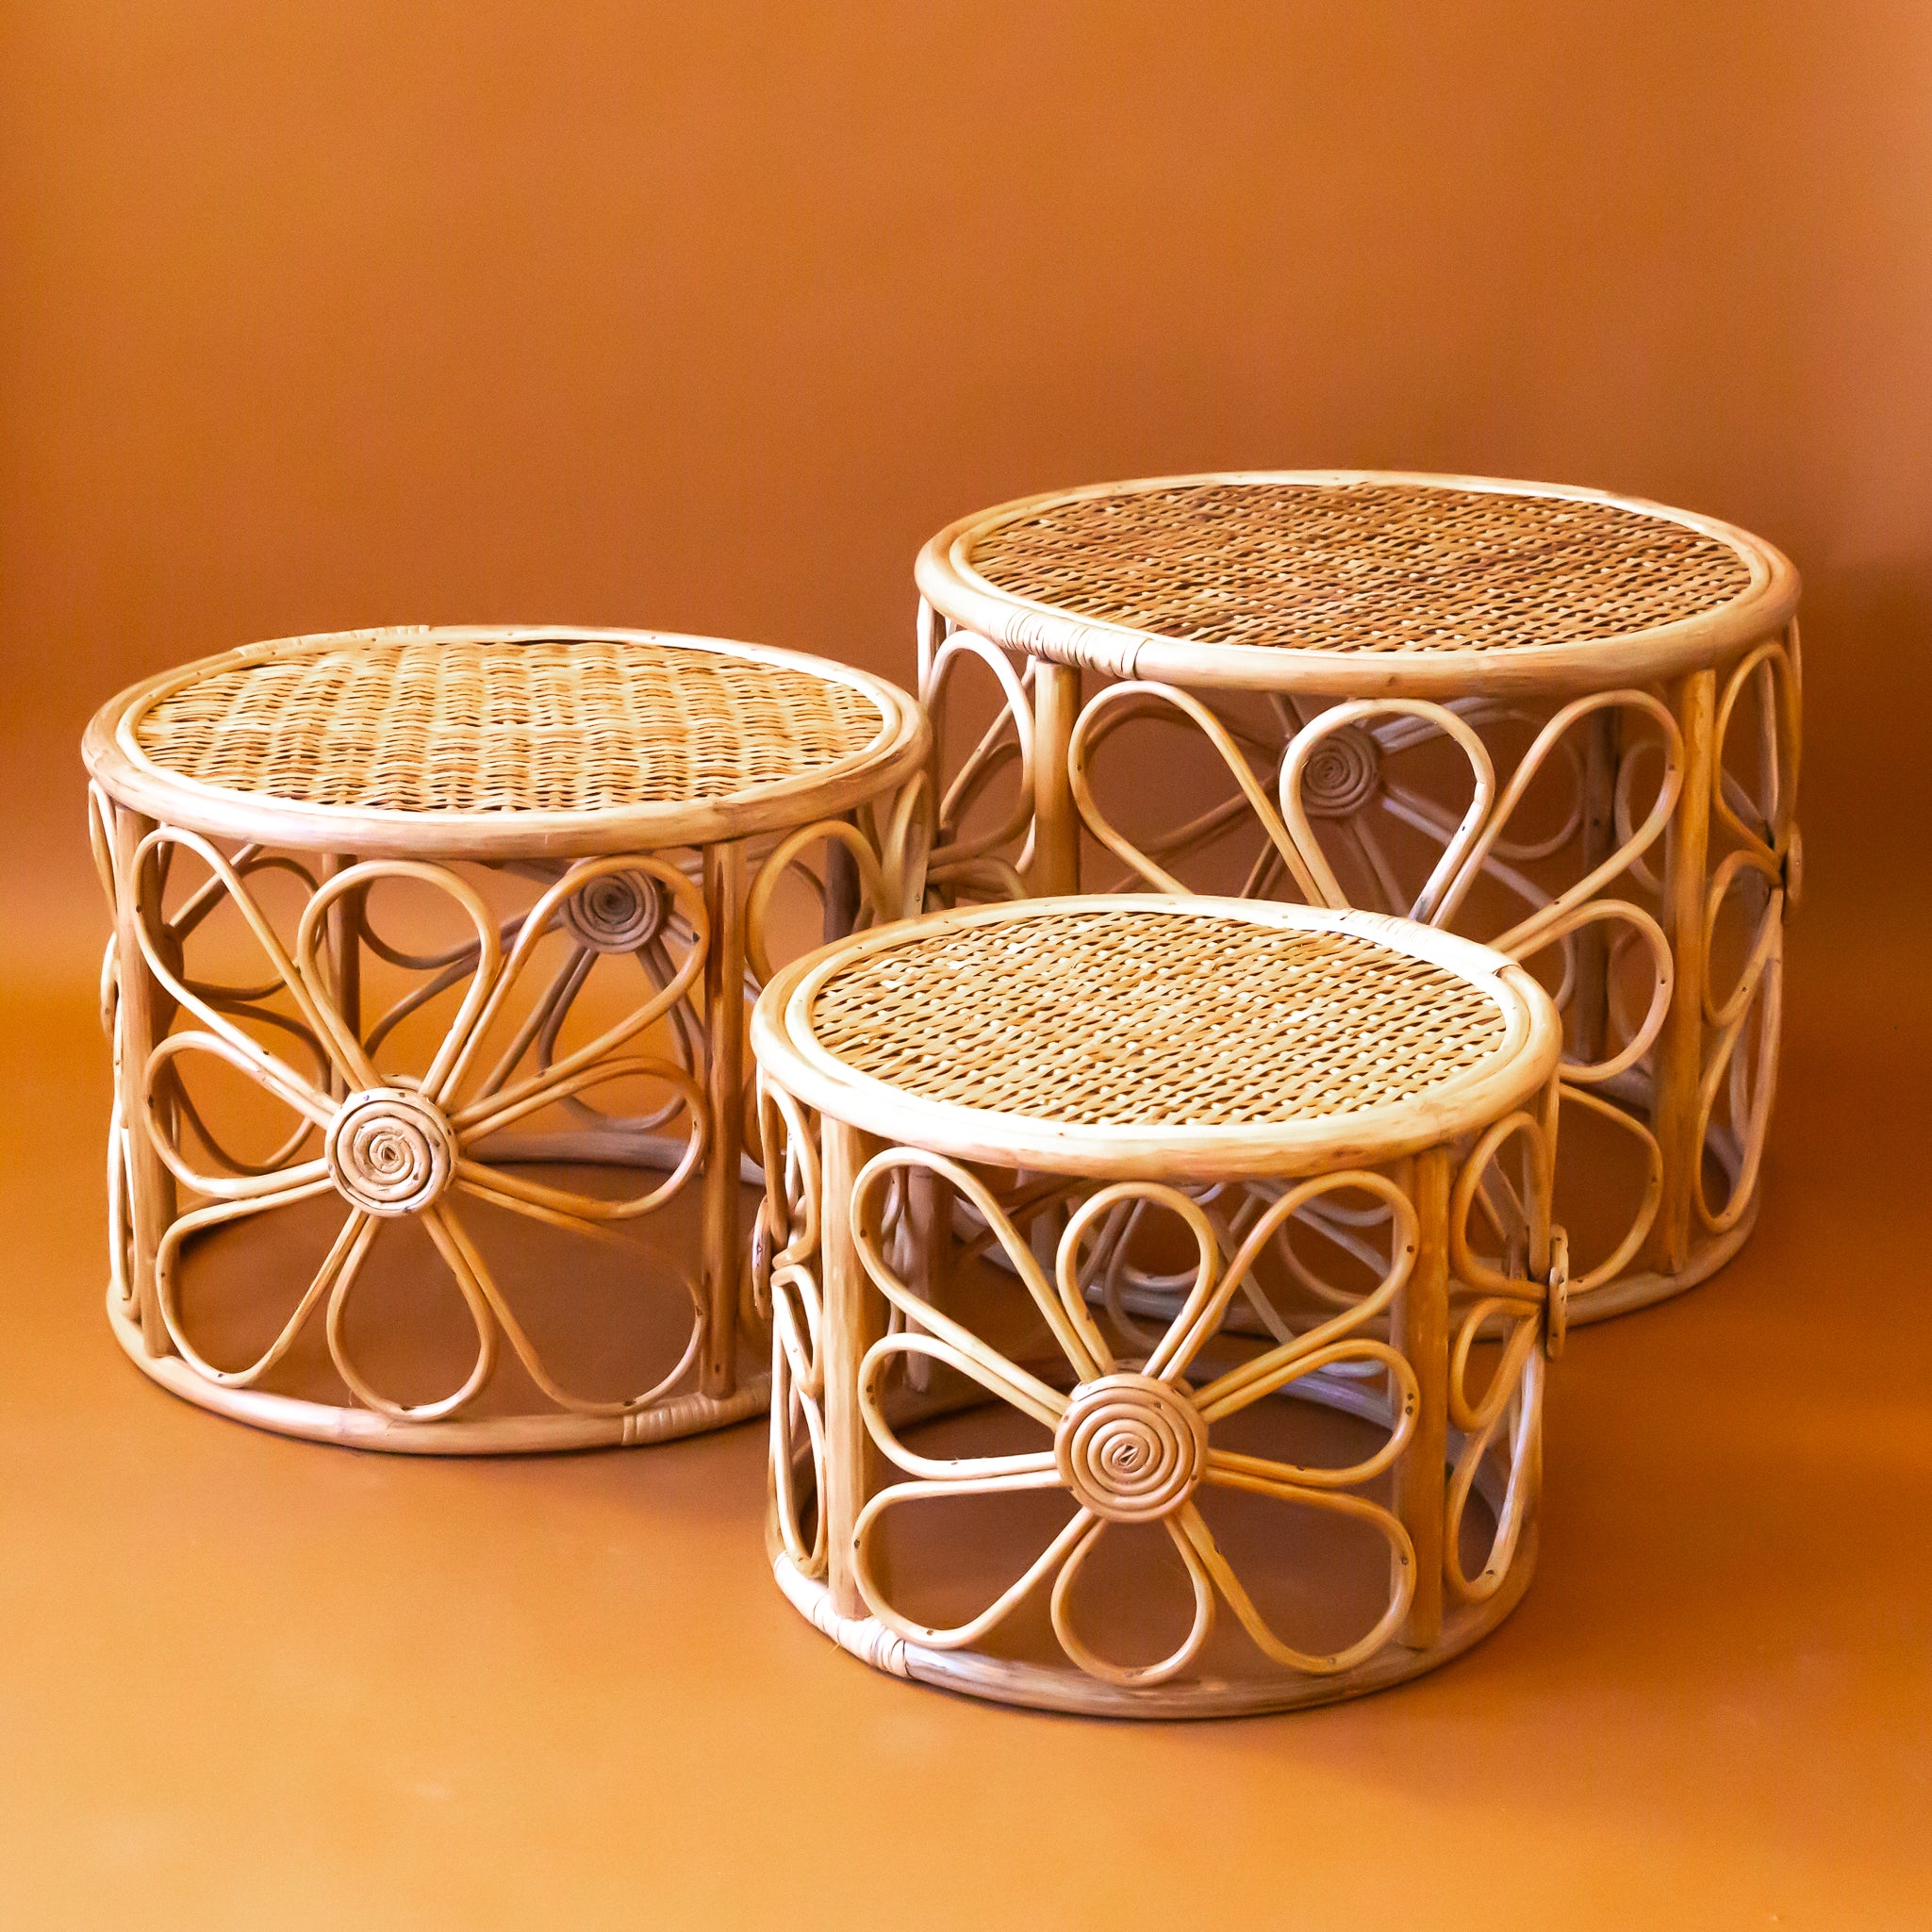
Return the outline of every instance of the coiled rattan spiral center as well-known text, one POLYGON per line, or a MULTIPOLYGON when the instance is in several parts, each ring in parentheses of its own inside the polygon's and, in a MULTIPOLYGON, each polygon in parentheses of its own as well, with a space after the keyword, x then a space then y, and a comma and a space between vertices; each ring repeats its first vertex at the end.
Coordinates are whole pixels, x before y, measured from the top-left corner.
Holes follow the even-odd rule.
POLYGON ((456 1158, 455 1134, 440 1110, 421 1095, 405 1089, 372 1087, 348 1097, 328 1132, 324 1149, 334 1185, 353 1205, 375 1215, 397 1216, 419 1212, 436 1200, 451 1181, 456 1158))
POLYGON ((1055 1431, 1055 1456, 1061 1477, 1079 1502, 1096 1514, 1115 1521, 1146 1521, 1165 1516, 1181 1506, 1199 1482, 1207 1452, 1207 1431, 1200 1416, 1182 1394, 1147 1375, 1128 1372, 1108 1375, 1076 1388, 1055 1431))
POLYGON ((585 946, 603 953, 630 952, 650 942, 661 929, 665 915, 665 895, 657 881, 638 871, 600 873, 564 901, 561 915, 566 925, 585 946))
POLYGON ((1338 818, 1352 815, 1374 797, 1380 784, 1380 752, 1373 738, 1359 726, 1344 725, 1326 735, 1313 751, 1301 775, 1301 803, 1311 817, 1338 818))

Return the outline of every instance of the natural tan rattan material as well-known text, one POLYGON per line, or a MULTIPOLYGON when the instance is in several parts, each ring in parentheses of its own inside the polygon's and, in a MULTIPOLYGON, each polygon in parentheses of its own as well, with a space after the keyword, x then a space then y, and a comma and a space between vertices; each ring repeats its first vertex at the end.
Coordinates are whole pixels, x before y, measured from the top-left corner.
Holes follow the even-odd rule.
POLYGON ((1124 675, 1336 692, 1445 689, 1467 681, 1478 657, 1484 677, 1556 688, 1607 673, 1660 675, 1709 655, 1716 638, 1756 636, 1783 619, 1796 597, 1795 574, 1772 547, 1714 520, 1596 492, 1481 479, 1400 476, 1372 472, 1285 472, 1154 479, 1020 500, 950 526, 920 555, 918 584, 935 611, 994 641, 1124 675))
POLYGON ((1521 1596, 1535 1565, 1545 1357, 1561 1350, 1568 1303, 1568 1235, 1552 1218, 1560 1023, 1552 998, 1502 955, 1428 928, 1375 915, 1247 900, 1109 895, 949 911, 841 941, 769 983, 752 1019, 767 1182, 758 1276, 774 1321, 768 1550, 784 1593, 818 1629, 878 1671, 996 1700, 1101 1715, 1190 1717, 1289 1709, 1375 1690, 1433 1667, 1493 1630, 1521 1596), (1344 1410, 1364 1446, 1314 1455, 1288 1403, 1344 1410), (1367 1557, 1353 1584, 1332 1544, 1298 1553, 1292 1527, 1326 1514, 1367 1557), (1163 1618, 1124 1643, 1108 1617, 1127 1602, 1163 1618), (1090 1557, 1110 1537, 1110 1569, 1082 1582, 1090 1557), (1023 1554, 982 1541, 1004 1520, 1023 1554))
POLYGON ((1197 920, 1183 926, 1142 907, 1073 916, 1046 914, 934 936, 858 959, 822 983, 808 1013, 813 1038, 846 1067, 925 1098, 1058 1123, 1104 1126, 1252 1125, 1312 1119, 1416 1098, 1492 1054, 1504 1039, 1504 1017, 1493 996, 1450 971, 1360 934, 1197 920))
MULTIPOLYGON (((1360 905, 1450 927, 1522 960, 1561 947, 1560 1001, 1572 1034, 1563 1105, 1613 1123, 1642 1160, 1593 1177, 1628 1209, 1621 1236, 1571 1280, 1578 1320, 1660 1300, 1709 1276, 1749 1236, 1775 1087, 1783 923, 1804 873, 1795 809, 1802 713, 1797 574, 1775 548, 1730 524, 1641 500, 1561 486, 1387 471, 1230 472, 1111 483, 1022 499, 958 520, 918 557, 920 683, 945 778, 929 875, 934 902, 1077 890, 1096 847, 1150 886, 1181 893, 1246 867, 1245 894, 1360 905), (1108 799, 1131 796, 1136 745, 1171 756, 1177 729, 1193 735, 1231 784, 1140 813, 1145 831, 1127 837, 1108 799), (991 676, 1003 703, 962 742, 942 742, 967 722, 954 693, 991 676), (1648 957, 1652 977, 1645 1010, 1629 962, 1648 957), (1725 952, 1749 931, 1742 975, 1725 952)), ((1571 1137, 1573 1164, 1593 1164, 1589 1137, 1571 1137)))
POLYGON ((141 752, 156 768, 222 789, 307 803, 415 812, 594 811, 632 805, 715 799, 825 769, 866 751, 882 733, 881 708, 857 688, 807 672, 666 646, 595 638, 454 645, 432 638, 328 646, 218 672, 164 695, 129 720, 141 752))
POLYGON ((1749 568, 1733 550, 1699 530, 1610 504, 1372 483, 1317 485, 1193 484, 1077 499, 991 528, 967 547, 964 559, 995 588, 1087 619, 1194 640, 1347 652, 1484 651, 1539 646, 1643 630, 1703 614, 1749 587, 1749 568))
POLYGON ((887 767, 910 768, 917 722, 902 695, 862 673, 760 647, 649 633, 463 629, 334 635, 277 641, 191 665, 125 694, 99 717, 87 743, 90 767, 118 795, 176 823, 210 832, 368 851, 499 849, 598 850, 768 830, 817 811, 812 795, 859 776, 867 794, 887 767))
MULTIPOLYGON (((927 847, 929 736, 920 708, 896 687, 836 664, 745 644, 642 632, 464 627, 287 638, 188 666, 120 695, 89 726, 90 831, 116 927, 102 980, 117 1078, 109 1144, 109 1316, 119 1342, 150 1378, 201 1407, 287 1434, 405 1453, 491 1453, 642 1444, 735 1422, 765 1408, 768 1384, 742 1346, 757 1329, 744 1226, 747 1000, 790 940, 793 901, 816 895, 825 933, 893 920, 919 906, 927 847), (573 1373, 520 1311, 576 1287, 585 1248, 656 1214, 688 1195, 692 1239, 632 1258, 665 1347, 616 1391, 573 1373), (339 1233, 288 1293, 266 1346, 210 1342, 187 1284, 204 1234, 246 1241, 250 1220, 294 1207, 340 1217, 339 1233), (410 1393, 366 1341, 375 1329, 414 1346, 423 1307, 357 1290, 394 1223, 409 1223, 434 1291, 467 1310, 474 1350, 438 1390, 410 1393), (209 1076, 245 1085, 289 1136, 244 1157, 203 1112, 209 1076), (537 1222, 558 1245, 531 1270, 472 1233, 476 1214, 537 1222), (600 1188, 571 1182, 577 1164, 603 1170, 600 1188), (335 1385, 311 1380, 319 1345, 335 1385)), ((578 1338, 593 1364, 621 1356, 622 1337, 594 1327, 578 1338)))
POLYGON ((1442 1136, 1447 1119, 1481 1120, 1548 1079, 1558 1055, 1558 1022, 1546 995, 1502 956, 1439 933, 1373 915, 1250 901, 1121 896, 1032 901, 949 913, 860 938, 781 975, 761 1002, 752 1036, 761 1059, 799 1091, 865 1127, 966 1155, 1097 1171, 1117 1159, 1131 1171, 1187 1172, 1205 1159, 1225 1172, 1232 1148, 1289 1165, 1317 1150, 1370 1142, 1396 1150, 1442 1136))

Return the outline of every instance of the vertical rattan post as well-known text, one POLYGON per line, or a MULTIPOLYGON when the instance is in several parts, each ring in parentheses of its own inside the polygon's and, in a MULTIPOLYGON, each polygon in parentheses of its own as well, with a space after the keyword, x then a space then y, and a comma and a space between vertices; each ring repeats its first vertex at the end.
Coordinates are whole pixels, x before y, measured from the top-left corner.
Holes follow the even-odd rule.
MULTIPOLYGON (((1041 661, 1034 666, 1033 701, 1034 820, 1032 862, 1027 883, 1034 896, 1077 893, 1080 889, 1080 817, 1070 786, 1068 748, 1081 705, 1081 673, 1077 668, 1041 661)), ((1032 1252, 1049 1273, 1067 1215, 1063 1204, 1049 1204, 1034 1215, 1030 1231, 1032 1252)))
POLYGON ((884 1329, 883 1299, 869 1284, 852 1235, 852 1200, 855 1179, 878 1143, 846 1124, 825 1115, 821 1122, 823 1317, 821 1346, 823 1365, 824 1490, 820 1501, 827 1526, 828 1582, 834 1609, 848 1619, 868 1614, 857 1583, 853 1556, 854 1525, 872 1487, 872 1449, 858 1400, 860 1368, 866 1352, 884 1329))
POLYGON ((861 880, 853 851, 841 840, 834 838, 826 840, 824 866, 824 894, 821 927, 823 939, 827 944, 850 935, 857 923, 861 901, 861 880))
MULTIPOLYGON (((355 888, 339 898, 327 914, 330 968, 338 1013, 350 1030, 359 1038, 362 1031, 361 1013, 360 931, 363 891, 355 888)), ((330 853, 323 857, 322 874, 324 881, 352 868, 357 861, 353 854, 330 853)), ((332 1091, 340 1096, 347 1088, 339 1073, 331 1077, 332 1091)))
POLYGON ((1447 1418, 1448 1345, 1448 1218, 1453 1163, 1449 1149, 1436 1147, 1415 1156, 1409 1165, 1408 1188, 1418 1217, 1417 1249, 1411 1273, 1394 1311, 1392 1342, 1410 1363, 1419 1388, 1416 1432, 1395 1470, 1395 1507, 1413 1546, 1416 1568, 1413 1597, 1398 1639, 1412 1648, 1428 1649, 1440 1640, 1442 1621, 1447 1418))
MULTIPOLYGON (((950 632, 950 623, 936 613, 928 599, 920 595, 916 621, 917 696, 921 707, 931 711, 933 699, 932 681, 935 652, 950 632)), ((945 796, 944 750, 937 727, 930 733, 924 771, 927 785, 925 806, 929 849, 940 841, 939 809, 945 796)))
POLYGON ((701 1368, 701 1389, 711 1397, 729 1395, 736 1386, 737 1316, 741 1267, 740 1213, 745 1033, 744 849, 741 843, 724 842, 703 848, 703 888, 709 936, 704 970, 708 1075, 707 1093, 711 1137, 703 1185, 702 1244, 705 1341, 701 1368))
POLYGON ((1080 817, 1073 799, 1068 769, 1068 746, 1081 705, 1081 673, 1077 668, 1042 661, 1035 666, 1033 687, 1033 750, 1034 814, 1032 861, 1027 883, 1035 896, 1073 893, 1080 889, 1080 817))
MULTIPOLYGON (((948 1307, 954 1258, 952 1227, 955 1189, 949 1181, 928 1169, 916 1169, 907 1174, 907 1221, 910 1239, 912 1278, 924 1302, 942 1311, 948 1307)), ((925 1357, 909 1358, 907 1368, 916 1387, 923 1387, 931 1367, 925 1357)))
POLYGON ((1530 1171, 1526 1204, 1531 1230, 1541 1230, 1541 1243, 1532 1242, 1531 1268, 1547 1292, 1543 1346, 1532 1350, 1511 1407, 1510 1426, 1513 1432, 1524 1405, 1534 1403, 1537 1414, 1521 1445, 1523 1493, 1526 1498, 1523 1538, 1533 1552, 1539 1536, 1544 1478, 1543 1408, 1550 1357, 1560 1351, 1568 1323, 1568 1241, 1555 1219, 1556 1159, 1562 1091, 1560 1080, 1553 1077, 1542 1099, 1542 1114, 1550 1151, 1548 1163, 1530 1171), (1563 1280, 1553 1282, 1551 1269, 1559 1238, 1563 1251, 1563 1280))
POLYGON ((916 1280, 921 1296, 932 1305, 944 1308, 952 1267, 952 1219, 955 1189, 947 1179, 929 1170, 915 1170, 908 1178, 908 1204, 916 1280))
POLYGON ((148 967, 140 944, 141 924, 157 933, 161 925, 157 867, 148 867, 139 875, 135 857, 142 840, 156 828, 154 819, 120 806, 114 810, 114 867, 117 883, 117 955, 120 1098, 125 1134, 132 1243, 131 1261, 143 1347, 151 1358, 170 1352, 160 1311, 155 1263, 159 1241, 175 1215, 174 1181, 157 1151, 148 1130, 144 1075, 148 1058, 167 1026, 167 995, 148 967))
POLYGON ((1660 1155, 1662 1191, 1653 1236, 1655 1266, 1666 1276, 1683 1267, 1689 1256, 1693 1206, 1702 1151, 1698 1130, 1698 1098, 1702 1065, 1703 1013, 1707 969, 1704 914, 1714 761, 1715 672, 1690 672, 1671 688, 1671 703, 1682 735, 1683 784, 1670 832, 1665 885, 1665 921, 1674 955, 1675 982, 1670 1009, 1656 1048, 1653 1126, 1660 1155))
MULTIPOLYGON (((1578 870, 1587 873, 1605 862, 1616 846, 1615 786, 1620 757, 1621 714, 1619 707, 1606 706, 1588 720, 1588 735, 1584 749, 1582 848, 1578 870)), ((1601 1058, 1608 1024, 1610 935, 1602 923, 1590 923, 1576 931, 1576 980, 1569 1010, 1569 1049, 1580 1061, 1589 1062, 1601 1058)))

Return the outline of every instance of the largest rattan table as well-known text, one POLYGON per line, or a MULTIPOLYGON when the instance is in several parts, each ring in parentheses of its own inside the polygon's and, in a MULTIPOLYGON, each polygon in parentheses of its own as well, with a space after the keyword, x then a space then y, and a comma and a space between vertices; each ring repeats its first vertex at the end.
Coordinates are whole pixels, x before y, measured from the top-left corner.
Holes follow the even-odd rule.
POLYGON ((932 872, 940 900, 1127 882, 1366 906, 1452 928, 1544 969, 1568 1021, 1566 1160, 1595 1225, 1579 1232, 1578 1320, 1643 1304, 1703 1280, 1749 1235, 1775 1077, 1784 916, 1797 888, 1798 578, 1774 546, 1717 520, 1600 491, 1465 477, 1326 471, 1209 474, 1112 484, 1020 499, 952 523, 920 553, 921 685, 951 783, 932 872), (963 730, 957 672, 977 661, 999 678, 999 709, 990 731, 963 730), (1175 741, 1130 761, 1102 746, 1164 724, 1202 735, 1205 760, 1175 741), (1233 794, 1208 805, 1201 765, 1224 762, 1233 794), (1082 826, 1113 869, 1082 882, 1082 826), (990 809, 1006 768, 1020 780, 1009 812, 990 809), (1082 701, 1082 673, 1112 681, 1082 701))
MULTIPOLYGON (((888 684, 826 662, 721 640, 620 631, 449 629, 306 636, 250 647, 153 678, 106 705, 86 734, 97 858, 116 916, 103 990, 118 1064, 109 1171, 113 1329, 146 1374, 196 1403, 272 1429, 372 1447, 434 1451, 550 1448, 656 1440, 756 1412, 767 1397, 756 1352, 740 1366, 740 1329, 751 1315, 740 1224, 746 997, 767 971, 796 864, 822 846, 829 930, 901 911, 919 895, 926 730, 915 705, 888 684), (555 1332, 617 1230, 659 1212, 702 1176, 702 1216, 689 1257, 622 1263, 618 1296, 670 1296, 670 1340, 641 1385, 584 1393, 552 1369, 533 1306, 555 1332), (331 1205, 319 1261, 256 1263, 243 1281, 255 1339, 216 1360, 182 1302, 190 1254, 331 1205), (362 1352, 435 1313, 393 1284, 384 1299, 358 1289, 386 1229, 407 1240, 456 1314, 460 1367, 444 1382, 387 1380, 362 1352), (487 1255, 484 1227, 541 1235, 529 1279, 506 1283, 487 1255), (303 1348, 337 1378, 335 1398, 277 1386, 303 1348), (584 1164, 651 1177, 617 1188, 572 1184, 584 1164)), ((591 1333, 588 1359, 605 1369, 617 1337, 591 1333)))

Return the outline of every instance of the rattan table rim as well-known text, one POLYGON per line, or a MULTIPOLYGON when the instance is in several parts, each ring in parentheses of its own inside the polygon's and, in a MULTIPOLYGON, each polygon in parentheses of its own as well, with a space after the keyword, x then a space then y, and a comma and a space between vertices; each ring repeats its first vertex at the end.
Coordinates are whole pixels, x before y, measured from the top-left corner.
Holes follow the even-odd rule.
POLYGON ((1092 894, 994 903, 898 921, 820 949, 787 966, 768 984, 751 1016, 750 1041, 760 1066, 808 1106, 861 1131, 958 1159, 1100 1179, 1212 1180, 1246 1176, 1286 1178, 1393 1160, 1443 1143, 1504 1116, 1548 1082, 1561 1055, 1561 1026, 1554 1001, 1534 977, 1502 954, 1451 933, 1380 914, 1207 896, 1181 900, 1149 894, 1092 894), (818 988, 844 962, 961 928, 1062 914, 1082 916, 1114 909, 1355 934, 1445 967, 1493 997, 1504 1019, 1504 1039, 1481 1063, 1420 1096, 1306 1121, 1214 1126, 1177 1124, 1106 1126, 1049 1122, 916 1096, 845 1065, 817 1045, 809 1024, 809 1005, 818 988))
POLYGON ((1478 683, 1485 693, 1574 694, 1611 682, 1643 684, 1713 664, 1783 628, 1796 609, 1801 585, 1795 569, 1775 546, 1723 520, 1643 499, 1579 486, 1442 473, 1346 470, 1215 471, 1121 480, 1036 493, 972 513, 945 527, 923 547, 914 567, 917 587, 933 611, 990 642, 1052 661, 1124 677, 1213 688, 1295 691, 1316 697, 1464 696, 1478 683), (1610 636, 1476 652, 1447 648, 1364 652, 1194 641, 1073 614, 999 587, 978 574, 964 553, 967 540, 1048 507, 1103 496, 1184 487, 1243 484, 1400 487, 1535 497, 1600 504, 1693 528, 1734 550, 1751 574, 1747 588, 1727 602, 1681 620, 1610 636))
POLYGON ((559 623, 540 625, 388 626, 295 636, 255 643, 173 667, 120 692, 94 715, 83 736, 83 759, 91 776, 120 803, 163 822, 210 835, 304 850, 354 852, 358 858, 573 858, 717 843, 774 832, 840 814, 905 782, 920 770, 929 756, 930 728, 917 702, 891 683, 841 663, 771 646, 690 634, 559 623), (430 811, 305 802, 216 787, 151 763, 132 735, 134 722, 165 696, 219 672, 328 646, 428 639, 499 644, 560 640, 645 644, 731 656, 846 684, 879 707, 880 730, 861 751, 804 774, 764 783, 722 797, 572 810, 430 811))

